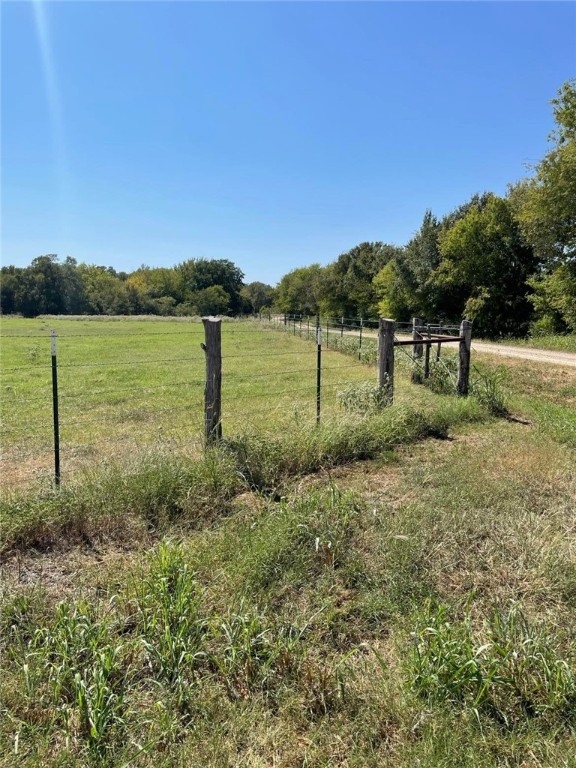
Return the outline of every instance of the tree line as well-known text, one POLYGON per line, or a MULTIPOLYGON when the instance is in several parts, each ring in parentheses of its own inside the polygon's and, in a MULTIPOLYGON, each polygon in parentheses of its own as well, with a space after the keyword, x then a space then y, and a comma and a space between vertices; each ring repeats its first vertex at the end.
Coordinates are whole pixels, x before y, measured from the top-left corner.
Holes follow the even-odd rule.
POLYGON ((243 272, 229 260, 190 259, 172 268, 141 267, 132 273, 117 272, 113 268, 79 263, 68 257, 62 264, 54 254, 36 257, 28 268, 1 267, 0 309, 3 314, 16 313, 31 317, 41 314, 137 314, 188 315, 257 313, 266 308, 283 313, 328 315, 349 318, 386 316, 406 321, 415 316, 434 321, 457 322, 464 316, 474 321, 476 335, 487 336, 576 332, 576 80, 565 82, 552 102, 556 127, 550 137, 551 148, 525 179, 509 185, 506 197, 487 192, 476 195, 439 220, 429 209, 414 236, 403 246, 381 242, 363 242, 324 267, 317 263, 295 269, 283 276, 275 288, 260 282, 245 284, 243 272))
POLYGON ((457 323, 463 316, 473 320, 476 335, 489 336, 576 332, 576 81, 567 81, 552 101, 556 128, 549 138, 552 146, 543 159, 531 168, 529 177, 509 185, 505 198, 488 192, 474 196, 440 220, 429 210, 425 212, 421 226, 405 246, 376 242, 365 242, 340 255, 336 261, 324 267, 316 264, 293 270, 282 278, 277 289, 276 304, 281 311, 289 313, 319 313, 348 318, 385 316, 407 321, 413 316, 457 323))
POLYGON ((48 254, 34 259, 29 267, 22 268, 8 266, 1 269, 0 301, 2 314, 17 313, 29 318, 43 314, 76 314, 129 315, 133 314, 178 315, 238 314, 257 312, 272 303, 274 292, 272 287, 259 282, 244 284, 242 271, 229 260, 190 259, 172 268, 143 266, 131 273, 117 272, 114 268, 80 263, 69 257, 60 263, 56 254, 48 254))

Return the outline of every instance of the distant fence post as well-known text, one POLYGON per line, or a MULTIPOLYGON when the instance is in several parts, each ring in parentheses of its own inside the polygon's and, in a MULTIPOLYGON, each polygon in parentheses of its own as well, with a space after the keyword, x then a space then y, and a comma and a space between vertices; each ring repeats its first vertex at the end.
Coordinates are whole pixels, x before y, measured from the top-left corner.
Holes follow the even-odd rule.
POLYGON ((221 339, 221 318, 209 316, 202 318, 205 334, 205 343, 201 345, 205 353, 206 361, 205 404, 205 438, 207 445, 222 439, 221 411, 221 392, 222 370, 221 339))
POLYGON ((56 486, 59 486, 61 477, 60 470, 60 451, 59 428, 58 395, 57 362, 56 339, 57 335, 55 330, 51 331, 51 355, 52 377, 53 413, 54 456, 55 467, 54 480, 56 486))
POLYGON ((317 371, 316 394, 316 424, 320 424, 321 406, 321 363, 322 341, 322 332, 320 320, 320 316, 317 314, 316 323, 317 358, 317 371))
POLYGON ((420 329, 423 324, 423 318, 414 317, 412 322, 413 326, 412 338, 415 342, 413 346, 413 357, 416 359, 421 358, 423 354, 423 345, 417 342, 422 338, 419 328, 420 329))
MULTIPOLYGON (((424 379, 428 379, 430 375, 430 363, 431 343, 426 344, 425 352, 424 375, 424 379)), ((430 329, 430 325, 428 323, 427 328, 427 333, 428 341, 430 341, 431 337, 430 329)))
POLYGON ((362 338, 363 324, 363 319, 361 316, 360 321, 359 338, 358 355, 358 359, 361 361, 362 338))
MULTIPOLYGON (((423 319, 415 316, 412 321, 412 337, 414 342, 413 349, 413 358, 415 362, 419 361, 423 355, 423 345, 419 341, 423 338, 420 330, 423 323, 423 319)), ((421 383, 422 379, 421 373, 416 366, 412 372, 411 379, 413 383, 421 383)))
POLYGON ((394 348, 395 320, 380 318, 379 321, 378 344, 378 386, 385 391, 386 400, 390 405, 393 401, 394 379, 394 348))
POLYGON ((457 387, 457 393, 460 395, 468 395, 469 389, 470 360, 471 354, 472 322, 467 320, 463 320, 460 327, 460 335, 462 339, 459 344, 459 361, 457 387))

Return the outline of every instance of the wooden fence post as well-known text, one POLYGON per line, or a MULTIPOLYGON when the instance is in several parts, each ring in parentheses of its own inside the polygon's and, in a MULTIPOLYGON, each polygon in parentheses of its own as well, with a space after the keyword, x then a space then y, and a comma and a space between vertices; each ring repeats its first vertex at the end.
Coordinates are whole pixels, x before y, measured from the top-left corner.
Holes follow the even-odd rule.
POLYGON ((378 386, 385 391, 385 396, 388 404, 392 404, 393 400, 394 380, 394 346, 395 320, 380 318, 379 321, 378 344, 378 386))
POLYGON ((414 317, 412 322, 413 326, 413 330, 412 337, 414 341, 413 350, 413 357, 417 359, 421 358, 423 354, 423 345, 418 342, 422 337, 418 329, 422 326, 423 322, 423 318, 414 317))
MULTIPOLYGON (((441 357, 441 343, 439 342, 437 346, 436 359, 436 361, 439 361, 441 357)), ((443 334, 443 326, 439 324, 438 330, 438 334, 441 335, 443 334)))
POLYGON ((425 347, 424 360, 425 360, 424 365, 424 379, 428 379, 430 375, 430 357, 431 345, 426 343, 425 347))
POLYGON ((205 334, 205 343, 201 345, 205 352, 206 362, 205 403, 205 439, 207 444, 217 442, 222 438, 221 407, 222 360, 221 347, 221 318, 209 316, 202 318, 205 334))
MULTIPOLYGON (((421 359, 423 354, 423 345, 418 342, 422 339, 422 335, 420 329, 423 323, 423 319, 415 316, 412 321, 413 328, 412 335, 413 341, 415 342, 413 346, 413 358, 415 362, 421 359)), ((412 371, 411 379, 413 383, 421 383, 422 379, 422 375, 416 364, 412 371)))
POLYGON ((457 391, 458 395, 468 395, 469 389, 470 360, 471 352, 472 322, 467 320, 463 320, 460 327, 460 335, 462 339, 459 344, 459 361, 457 387, 457 391))

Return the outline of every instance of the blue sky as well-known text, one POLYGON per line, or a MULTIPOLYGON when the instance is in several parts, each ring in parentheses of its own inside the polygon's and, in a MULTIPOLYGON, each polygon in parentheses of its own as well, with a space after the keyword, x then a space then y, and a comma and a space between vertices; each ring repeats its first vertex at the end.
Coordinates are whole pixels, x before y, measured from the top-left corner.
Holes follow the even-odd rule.
POLYGON ((403 244, 419 226, 426 208, 441 216, 477 192, 490 190, 503 195, 507 184, 525 175, 524 163, 537 162, 545 152, 553 120, 549 101, 563 82, 576 75, 576 4, 564 2, 317 2, 1 2, 2 264, 26 265, 37 255, 53 253, 129 271, 141 265, 170 266, 192 257, 232 259, 253 280, 275 283, 290 269, 317 261, 326 264, 361 241, 374 240, 403 244))

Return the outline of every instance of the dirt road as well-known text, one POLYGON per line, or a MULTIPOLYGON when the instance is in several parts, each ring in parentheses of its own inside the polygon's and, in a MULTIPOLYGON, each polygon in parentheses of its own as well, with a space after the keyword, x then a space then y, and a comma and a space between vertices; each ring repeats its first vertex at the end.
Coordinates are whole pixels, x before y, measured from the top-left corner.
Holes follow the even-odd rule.
MULTIPOLYGON (((576 353, 571 352, 548 350, 543 350, 534 348, 508 345, 476 341, 472 339, 472 352, 483 353, 534 361, 576 368, 576 353)), ((377 334, 369 331, 365 331, 363 336, 376 338, 377 334)), ((345 335, 359 335, 354 331, 345 331, 345 335)), ((398 334, 396 338, 408 339, 410 336, 398 334)), ((333 332, 338 333, 339 329, 335 327, 333 332)))
POLYGON ((576 368, 576 353, 560 351, 544 350, 526 347, 520 347, 482 342, 476 342, 472 340, 472 350, 482 353, 486 353, 503 356, 549 363, 556 365, 567 366, 576 368))

